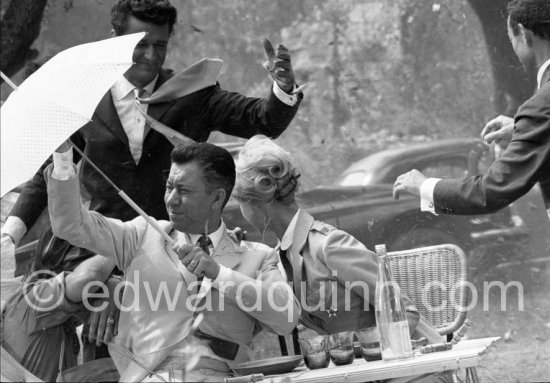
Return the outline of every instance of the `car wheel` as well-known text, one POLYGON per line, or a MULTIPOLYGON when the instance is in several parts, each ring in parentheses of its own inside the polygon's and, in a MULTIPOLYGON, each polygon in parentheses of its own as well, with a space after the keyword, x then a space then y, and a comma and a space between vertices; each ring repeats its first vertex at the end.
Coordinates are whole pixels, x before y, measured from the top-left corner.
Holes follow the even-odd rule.
POLYGON ((420 247, 442 244, 453 244, 460 246, 459 240, 451 235, 435 228, 425 227, 427 228, 416 228, 410 231, 398 235, 388 242, 388 250, 391 251, 402 250, 420 247))

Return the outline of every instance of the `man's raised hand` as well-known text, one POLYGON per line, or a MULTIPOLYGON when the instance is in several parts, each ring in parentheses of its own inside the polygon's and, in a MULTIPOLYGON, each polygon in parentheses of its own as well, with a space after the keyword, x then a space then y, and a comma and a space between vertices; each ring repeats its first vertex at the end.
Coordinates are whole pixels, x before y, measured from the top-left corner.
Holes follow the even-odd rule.
POLYGON ((289 52, 287 48, 281 44, 277 44, 276 52, 268 38, 262 38, 262 42, 264 47, 267 59, 263 65, 270 73, 273 79, 283 91, 289 94, 293 91, 295 83, 294 73, 289 52))

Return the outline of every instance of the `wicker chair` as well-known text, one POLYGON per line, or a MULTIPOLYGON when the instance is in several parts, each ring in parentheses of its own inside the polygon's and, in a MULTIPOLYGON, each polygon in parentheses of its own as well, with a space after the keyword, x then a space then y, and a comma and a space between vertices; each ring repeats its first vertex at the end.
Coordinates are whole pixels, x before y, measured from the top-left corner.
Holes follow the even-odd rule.
MULTIPOLYGON (((403 293, 411 299, 419 311, 434 328, 443 336, 447 336, 447 341, 451 341, 453 333, 465 322, 469 297, 467 287, 467 267, 465 255, 462 249, 452 244, 439 245, 398 251, 388 253, 387 257, 393 277, 400 287, 403 293)), ((479 382, 476 367, 467 367, 466 372, 466 382, 479 382)))
POLYGON ((394 280, 398 283, 404 294, 410 298, 419 311, 440 334, 452 337, 452 333, 462 325, 466 318, 465 308, 468 304, 467 276, 467 268, 465 254, 458 246, 450 244, 432 246, 392 252, 389 252, 387 257, 394 280))

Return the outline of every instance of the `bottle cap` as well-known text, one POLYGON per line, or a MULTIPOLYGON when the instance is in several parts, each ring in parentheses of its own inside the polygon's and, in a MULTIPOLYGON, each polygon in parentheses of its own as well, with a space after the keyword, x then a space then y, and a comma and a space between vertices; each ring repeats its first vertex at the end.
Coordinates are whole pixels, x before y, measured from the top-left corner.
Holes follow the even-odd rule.
POLYGON ((377 244, 379 245, 375 245, 375 251, 378 256, 385 256, 387 252, 385 244, 377 244))

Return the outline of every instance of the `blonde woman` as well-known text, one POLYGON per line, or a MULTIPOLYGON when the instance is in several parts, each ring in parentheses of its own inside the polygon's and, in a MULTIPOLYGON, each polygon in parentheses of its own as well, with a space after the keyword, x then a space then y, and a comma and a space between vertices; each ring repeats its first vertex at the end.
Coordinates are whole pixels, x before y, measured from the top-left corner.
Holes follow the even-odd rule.
MULTIPOLYGON (((350 234, 315 219, 307 212, 299 207, 295 197, 299 187, 300 172, 293 162, 289 153, 265 136, 259 135, 251 138, 244 146, 237 162, 237 173, 234 197, 239 201, 242 213, 246 220, 265 236, 270 231, 274 233, 280 242, 279 253, 289 281, 293 281, 294 291, 302 307, 301 322, 307 327, 324 334, 369 327, 375 324, 374 297, 377 274, 377 256, 350 234)), ((407 317, 411 332, 416 329, 419 333, 434 341, 441 341, 441 337, 423 321, 419 322, 420 316, 413 304, 407 304, 407 317)))

